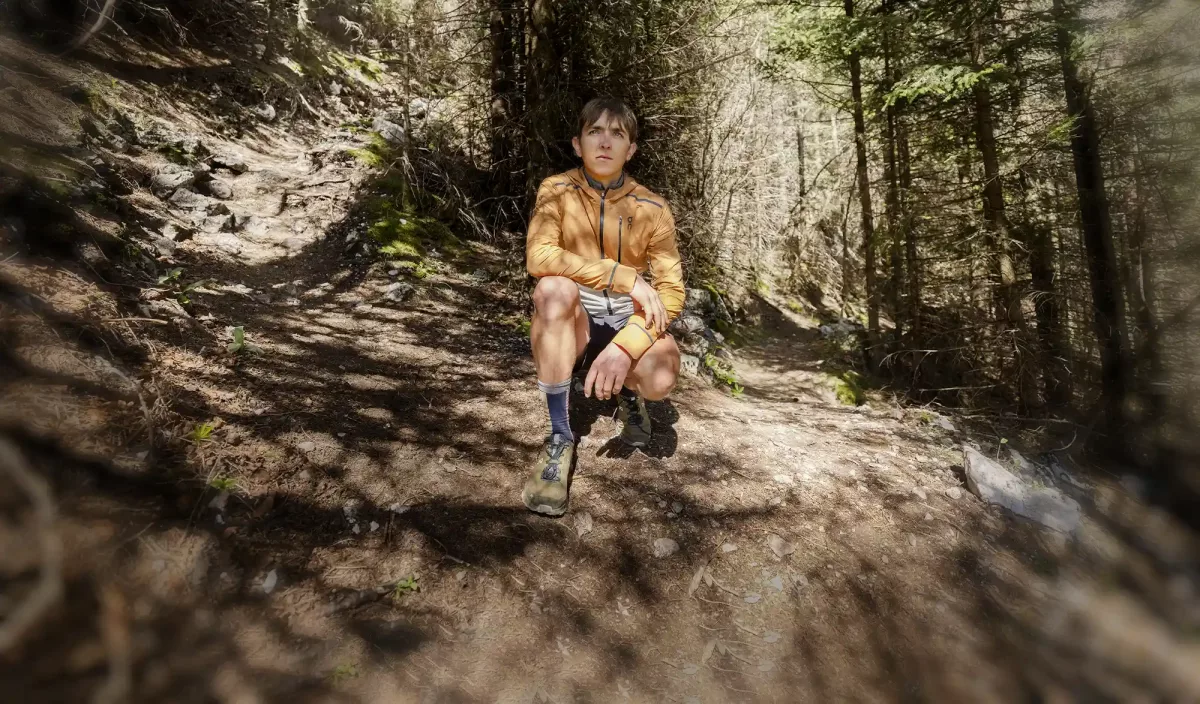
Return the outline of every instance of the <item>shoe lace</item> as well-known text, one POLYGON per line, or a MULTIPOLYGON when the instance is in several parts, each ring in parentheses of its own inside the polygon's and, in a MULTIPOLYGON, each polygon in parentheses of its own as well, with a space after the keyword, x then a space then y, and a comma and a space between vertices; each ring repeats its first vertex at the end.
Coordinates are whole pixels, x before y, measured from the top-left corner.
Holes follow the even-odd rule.
POLYGON ((626 406, 628 422, 633 425, 638 426, 642 425, 642 418, 640 404, 635 400, 624 398, 622 399, 626 406))
POLYGON ((549 461, 542 473, 541 478, 545 481, 556 481, 561 477, 560 467, 562 454, 564 453, 569 444, 567 441, 551 440, 547 448, 547 453, 549 456, 549 461))

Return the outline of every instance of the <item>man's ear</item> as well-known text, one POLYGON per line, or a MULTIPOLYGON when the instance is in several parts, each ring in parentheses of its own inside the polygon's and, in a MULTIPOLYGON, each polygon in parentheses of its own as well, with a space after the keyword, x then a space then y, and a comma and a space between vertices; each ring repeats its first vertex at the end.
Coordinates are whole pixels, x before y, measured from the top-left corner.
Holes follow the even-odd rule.
POLYGON ((582 158, 581 144, 578 136, 572 137, 572 143, 576 156, 582 158))
POLYGON ((637 143, 631 143, 628 151, 626 155, 626 160, 627 162, 633 158, 637 151, 637 143))

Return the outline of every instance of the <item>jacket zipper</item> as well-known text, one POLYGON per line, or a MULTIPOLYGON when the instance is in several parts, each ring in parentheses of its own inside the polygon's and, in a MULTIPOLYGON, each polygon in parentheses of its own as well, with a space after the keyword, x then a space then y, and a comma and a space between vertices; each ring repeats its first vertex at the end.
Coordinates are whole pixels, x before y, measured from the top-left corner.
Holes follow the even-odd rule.
MULTIPOLYGON (((599 240, 601 253, 601 257, 604 258, 604 225, 606 198, 608 190, 606 187, 601 193, 601 200, 599 218, 599 240)), ((604 295, 609 316, 613 314, 611 302, 607 288, 605 288, 604 295)), ((621 255, 618 249, 618 258, 621 255)))
POLYGON ((624 217, 619 217, 618 222, 618 243, 617 262, 620 263, 621 261, 622 245, 622 234, 624 219, 624 217))

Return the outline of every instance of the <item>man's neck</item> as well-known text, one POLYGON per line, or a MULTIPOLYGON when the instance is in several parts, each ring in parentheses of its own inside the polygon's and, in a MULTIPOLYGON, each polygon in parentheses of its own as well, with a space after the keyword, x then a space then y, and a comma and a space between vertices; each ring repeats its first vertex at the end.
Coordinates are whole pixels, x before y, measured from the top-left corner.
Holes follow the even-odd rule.
POLYGON ((582 170, 589 185, 595 189, 600 191, 609 190, 620 187, 624 182, 624 174, 623 170, 615 176, 609 179, 606 183, 602 180, 596 178, 585 169, 584 167, 582 170))

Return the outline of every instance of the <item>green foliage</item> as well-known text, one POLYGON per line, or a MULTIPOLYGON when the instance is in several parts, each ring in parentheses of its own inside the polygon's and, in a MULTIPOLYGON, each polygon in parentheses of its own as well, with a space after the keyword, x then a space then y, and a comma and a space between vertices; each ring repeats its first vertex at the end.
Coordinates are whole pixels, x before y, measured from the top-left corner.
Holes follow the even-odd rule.
POLYGON ((931 65, 925 66, 906 76, 895 84, 892 90, 884 95, 884 104, 890 106, 902 101, 910 102, 923 97, 931 97, 946 101, 957 99, 973 89, 976 85, 1005 67, 1001 64, 993 64, 977 72, 964 65, 931 65))
POLYGON ((157 284, 173 283, 178 281, 184 270, 178 266, 167 270, 164 274, 160 275, 157 279, 157 284))
POLYGON ((798 314, 803 314, 807 311, 802 304, 794 299, 787 299, 785 306, 792 312, 798 314))
POLYGON ((861 405, 867 400, 864 392, 859 383, 860 375, 853 371, 847 371, 834 378, 834 386, 837 399, 843 404, 856 406, 861 405))
POLYGON ((521 334, 528 337, 531 329, 531 320, 523 315, 517 314, 500 316, 499 321, 500 324, 521 334))
POLYGON ((214 424, 206 423, 202 423, 196 425, 189 434, 189 437, 193 443, 200 444, 209 441, 215 428, 214 424))
POLYGON ((729 389, 732 395, 739 398, 743 394, 744 388, 738 380, 730 363, 708 352, 703 359, 703 366, 710 371, 714 380, 719 384, 729 389))
POLYGON ((417 577, 415 574, 397 582, 394 587, 392 593, 392 597, 393 601, 398 601, 402 600, 404 596, 410 593, 420 592, 420 587, 417 581, 417 577))
POLYGON ((245 339, 244 326, 236 326, 230 332, 232 342, 227 345, 227 351, 232 354, 236 354, 245 351, 249 351, 249 347, 245 339))
POLYGON ((336 686, 348 680, 356 678, 360 675, 356 665, 351 663, 345 663, 339 665, 330 672, 328 679, 330 684, 336 686))
POLYGON ((228 477, 215 477, 209 483, 209 487, 219 491, 231 492, 237 490, 237 484, 235 479, 228 477))

